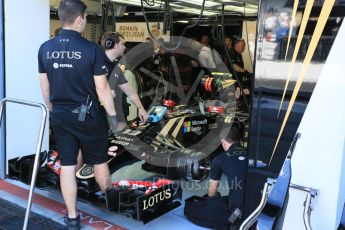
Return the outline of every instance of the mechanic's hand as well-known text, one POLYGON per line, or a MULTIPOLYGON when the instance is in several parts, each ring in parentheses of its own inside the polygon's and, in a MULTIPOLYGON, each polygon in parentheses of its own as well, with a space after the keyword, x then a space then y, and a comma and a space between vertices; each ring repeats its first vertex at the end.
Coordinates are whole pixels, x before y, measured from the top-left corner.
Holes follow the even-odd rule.
POLYGON ((116 115, 112 115, 114 116, 108 116, 108 120, 110 127, 111 132, 114 134, 116 133, 117 129, 118 123, 116 115))
POLYGON ((142 108, 142 107, 138 109, 138 115, 141 123, 142 122, 147 122, 149 116, 147 112, 146 112, 144 108, 142 108))
POLYGON ((250 95, 250 90, 247 88, 243 89, 244 96, 245 95, 250 95))
POLYGON ((239 87, 236 87, 235 94, 235 98, 238 99, 241 97, 241 91, 239 87))
POLYGON ((122 71, 124 73, 125 73, 126 67, 124 64, 120 64, 119 67, 122 71))
POLYGON ((115 157, 117 153, 116 154, 116 150, 119 148, 116 146, 110 146, 108 149, 108 155, 113 156, 111 157, 115 157))
POLYGON ((220 192, 216 192, 214 196, 210 196, 207 194, 202 197, 205 197, 206 199, 213 198, 217 198, 221 197, 221 196, 220 192))

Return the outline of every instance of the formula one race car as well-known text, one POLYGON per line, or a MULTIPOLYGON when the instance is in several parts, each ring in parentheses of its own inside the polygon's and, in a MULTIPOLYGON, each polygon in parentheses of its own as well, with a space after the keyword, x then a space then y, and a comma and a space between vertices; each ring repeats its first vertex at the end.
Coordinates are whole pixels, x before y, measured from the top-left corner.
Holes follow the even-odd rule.
MULTIPOLYGON (((143 161, 142 169, 163 175, 167 178, 176 180, 183 179, 199 181, 207 177, 210 161, 210 157, 219 152, 220 141, 218 137, 223 130, 234 124, 241 126, 240 122, 233 122, 236 118, 230 115, 226 116, 211 112, 204 115, 188 111, 178 113, 161 115, 167 111, 167 107, 158 106, 154 106, 149 115, 153 117, 150 123, 137 125, 109 137, 109 147, 116 145, 119 148, 115 157, 109 159, 109 165, 111 172, 115 171, 126 162, 143 161)), ((91 165, 85 165, 77 172, 77 177, 81 179, 93 178, 93 170, 91 165)))
MULTIPOLYGON (((207 177, 210 160, 213 156, 221 151, 219 137, 221 132, 225 129, 234 124, 243 129, 243 122, 248 118, 246 114, 241 114, 236 111, 236 102, 234 94, 234 87, 236 81, 232 80, 230 74, 224 73, 212 73, 200 77, 199 83, 192 86, 193 90, 189 92, 185 98, 194 98, 190 101, 184 101, 187 103, 177 105, 173 98, 163 94, 159 100, 152 101, 149 111, 149 123, 140 124, 137 122, 133 122, 130 127, 114 135, 109 137, 109 147, 114 146, 118 147, 117 153, 115 157, 109 159, 109 165, 111 173, 115 172, 122 167, 138 161, 143 161, 142 169, 146 171, 154 172, 164 176, 170 179, 184 179, 196 181, 200 181, 207 177)), ((91 165, 84 165, 77 173, 78 179, 88 179, 93 177, 93 169, 91 165)), ((58 160, 56 164, 51 162, 48 164, 50 168, 58 170, 58 160)))
MULTIPOLYGON (((161 98, 158 106, 156 100, 154 105, 149 109, 149 122, 144 124, 139 124, 135 122, 129 128, 122 131, 113 136, 109 137, 109 147, 116 145, 118 147, 117 154, 114 158, 109 159, 109 166, 112 173, 121 167, 134 161, 143 161, 142 170, 159 173, 170 179, 186 179, 195 181, 199 181, 207 177, 210 160, 213 156, 221 151, 219 137, 221 132, 235 123, 243 130, 243 124, 238 121, 239 116, 241 121, 247 120, 247 114, 242 115, 236 112, 236 101, 232 100, 234 95, 232 86, 235 82, 229 74, 214 73, 211 75, 205 75, 201 80, 194 93, 193 97, 195 101, 184 104, 176 105, 172 99, 165 99, 161 98)), ((84 167, 78 171, 77 177, 81 179, 86 179, 94 176, 92 166, 84 165, 84 167)))

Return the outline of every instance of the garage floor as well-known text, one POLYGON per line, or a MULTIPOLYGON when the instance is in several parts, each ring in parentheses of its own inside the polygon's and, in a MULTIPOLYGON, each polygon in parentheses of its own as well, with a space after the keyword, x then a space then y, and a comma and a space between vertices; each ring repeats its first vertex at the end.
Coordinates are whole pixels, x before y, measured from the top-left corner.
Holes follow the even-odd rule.
MULTIPOLYGON (((159 217, 145 224, 141 222, 122 215, 108 212, 96 205, 91 204, 88 200, 78 199, 78 209, 81 214, 82 224, 82 229, 139 229, 143 230, 178 229, 192 229, 190 230, 206 229, 197 226, 187 220, 183 213, 184 203, 185 199, 193 195, 197 195, 201 196, 207 193, 207 183, 208 179, 198 183, 190 181, 181 181, 181 185, 183 190, 182 200, 181 201, 182 205, 159 217)), ((63 217, 65 213, 65 207, 63 204, 63 199, 61 194, 57 189, 35 189, 35 195, 33 201, 32 211, 36 213, 59 223, 63 224, 63 217)), ((25 208, 27 204, 27 197, 29 186, 18 181, 8 179, 0 182, 0 196, 7 201, 11 202, 25 208)), ((144 171, 141 168, 142 162, 137 162, 131 165, 123 167, 112 175, 112 181, 118 181, 123 179, 132 180, 143 180, 159 175, 144 171)), ((220 188, 220 192, 223 196, 227 194, 226 179, 222 177, 220 188)))

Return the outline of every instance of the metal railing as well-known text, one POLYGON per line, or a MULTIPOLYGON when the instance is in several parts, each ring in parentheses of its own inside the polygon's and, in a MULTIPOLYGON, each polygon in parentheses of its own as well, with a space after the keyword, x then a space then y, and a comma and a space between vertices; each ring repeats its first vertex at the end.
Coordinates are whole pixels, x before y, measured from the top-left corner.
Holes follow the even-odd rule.
POLYGON ((269 179, 264 185, 264 187, 262 193, 262 197, 260 202, 258 206, 251 214, 241 225, 239 229, 242 230, 247 230, 254 224, 267 202, 268 197, 270 192, 270 190, 274 182, 274 181, 269 179))
POLYGON ((306 230, 312 230, 310 219, 311 215, 312 207, 312 202, 314 199, 318 194, 318 190, 317 190, 313 188, 303 186, 290 183, 290 188, 291 188, 307 192, 306 199, 304 203, 304 207, 303 216, 304 223, 306 230))
POLYGON ((42 112, 42 116, 39 134, 38 143, 37 141, 36 151, 33 170, 31 178, 31 183, 26 212, 23 226, 23 230, 27 230, 28 221, 31 209, 32 203, 32 198, 35 185, 37 176, 37 173, 39 161, 43 138, 46 121, 47 114, 47 110, 45 106, 42 104, 23 100, 8 98, 3 98, 0 104, 0 127, 2 126, 1 125, 3 110, 4 105, 8 102, 30 106, 40 108, 42 112))
MULTIPOLYGON (((272 188, 276 181, 275 179, 271 179, 269 178, 267 182, 265 184, 262 193, 262 197, 260 203, 256 209, 247 218, 240 226, 240 230, 248 230, 255 222, 256 221, 267 202, 267 200, 269 196, 271 188, 272 188)), ((311 205, 313 200, 317 195, 318 194, 318 190, 312 188, 290 183, 289 187, 293 189, 296 189, 302 191, 307 192, 306 201, 305 199, 304 206, 303 217, 304 223, 306 230, 312 230, 310 219, 312 209, 311 205)))

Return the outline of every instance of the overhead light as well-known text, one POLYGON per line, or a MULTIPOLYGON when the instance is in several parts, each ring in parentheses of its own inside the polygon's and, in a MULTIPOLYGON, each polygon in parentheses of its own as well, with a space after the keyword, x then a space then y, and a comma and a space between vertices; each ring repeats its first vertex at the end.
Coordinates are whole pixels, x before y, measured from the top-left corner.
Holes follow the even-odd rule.
POLYGON ((187 20, 179 20, 175 22, 181 23, 185 23, 185 24, 190 22, 187 20))
POLYGON ((241 13, 243 14, 245 12, 247 14, 256 14, 258 9, 257 10, 257 6, 251 7, 253 6, 249 7, 241 7, 230 5, 226 5, 225 7, 224 5, 224 10, 227 11, 229 11, 241 13))
POLYGON ((140 1, 132 0, 112 0, 113 2, 125 4, 132 5, 136 5, 136 6, 140 5, 140 1))
MULTIPOLYGON (((202 5, 203 1, 204 0, 179 0, 179 2, 182 2, 195 5, 200 6, 202 5)), ((212 7, 217 6, 222 4, 218 2, 208 1, 205 0, 205 5, 203 6, 208 7, 212 7)))
MULTIPOLYGON (((200 14, 201 10, 199 9, 192 8, 186 7, 182 8, 173 8, 174 11, 179 12, 193 14, 200 14)), ((204 16, 212 16, 217 14, 217 13, 212 11, 208 11, 204 10, 203 13, 204 16)))
POLYGON ((177 8, 185 8, 185 6, 179 2, 172 2, 174 3, 170 3, 169 5, 177 8))
POLYGON ((246 4, 245 7, 251 9, 256 9, 257 10, 258 9, 258 5, 252 4, 246 4))
MULTIPOLYGON (((224 14, 227 15, 231 12, 237 12, 243 14, 245 8, 246 15, 257 14, 258 6, 253 3, 254 0, 243 0, 239 1, 225 0, 205 0, 205 9, 203 12, 203 16, 214 16, 220 13, 222 3, 225 3, 224 10, 228 12, 224 14), (243 6, 245 2, 245 7, 243 6)), ((179 12, 188 14, 192 14, 199 15, 201 11, 201 6, 204 0, 179 0, 171 2, 169 4, 174 12, 179 12)), ((110 0, 113 2, 128 5, 132 5, 141 7, 141 0, 110 0)), ((165 8, 164 3, 158 2, 152 6, 148 6, 144 4, 144 6, 149 8, 156 9, 165 8)))
POLYGON ((248 5, 246 4, 258 5, 259 1, 257 0, 220 0, 221 2, 228 3, 234 3, 234 4, 238 3, 243 5, 244 4, 248 5))
MULTIPOLYGON (((125 4, 128 5, 141 6, 141 1, 139 0, 111 0, 112 2, 125 4)), ((159 8, 161 5, 161 3, 157 4, 159 3, 152 5, 154 6, 149 6, 144 3, 144 7, 157 8, 159 8)), ((162 3, 162 8, 164 5, 164 3, 162 3)))
POLYGON ((242 11, 242 13, 244 8, 242 7, 240 7, 232 5, 225 5, 224 8, 225 11, 242 11))

